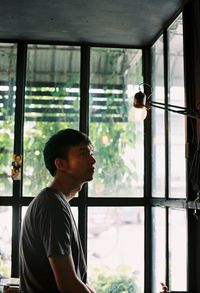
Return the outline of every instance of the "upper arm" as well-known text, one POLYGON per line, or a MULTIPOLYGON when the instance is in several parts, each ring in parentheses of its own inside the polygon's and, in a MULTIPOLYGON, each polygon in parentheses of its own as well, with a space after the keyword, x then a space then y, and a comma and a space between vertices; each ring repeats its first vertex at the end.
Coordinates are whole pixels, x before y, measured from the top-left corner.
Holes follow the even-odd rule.
POLYGON ((71 255, 70 254, 68 255, 50 256, 49 259, 50 264, 53 272, 58 289, 62 292, 70 293, 81 292, 85 293, 86 292, 90 292, 87 288, 85 284, 79 279, 78 278, 75 271, 73 260, 71 255))
POLYGON ((39 232, 42 243, 44 247, 45 251, 47 257, 54 255, 63 255, 71 253, 71 242, 72 226, 71 217, 69 211, 66 207, 60 199, 59 201, 56 197, 51 199, 50 197, 49 204, 43 205, 38 222, 39 232))

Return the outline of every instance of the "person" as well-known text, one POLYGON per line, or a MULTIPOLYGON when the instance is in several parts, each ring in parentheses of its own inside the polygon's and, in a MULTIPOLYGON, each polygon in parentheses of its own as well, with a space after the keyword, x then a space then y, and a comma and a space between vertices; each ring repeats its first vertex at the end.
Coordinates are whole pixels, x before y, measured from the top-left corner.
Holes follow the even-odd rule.
POLYGON ((87 283, 87 276, 86 265, 79 235, 70 207, 69 202, 81 189, 84 183, 92 180, 95 168, 95 159, 93 155, 93 147, 89 138, 82 132, 72 129, 64 129, 56 133, 46 142, 43 153, 46 167, 49 171, 53 178, 52 182, 37 195, 30 204, 25 215, 20 238, 20 292, 27 293, 53 292, 82 293, 96 293, 87 283))
POLYGON ((21 180, 21 172, 22 158, 20 154, 14 154, 13 156, 12 167, 11 172, 11 176, 13 180, 21 180))

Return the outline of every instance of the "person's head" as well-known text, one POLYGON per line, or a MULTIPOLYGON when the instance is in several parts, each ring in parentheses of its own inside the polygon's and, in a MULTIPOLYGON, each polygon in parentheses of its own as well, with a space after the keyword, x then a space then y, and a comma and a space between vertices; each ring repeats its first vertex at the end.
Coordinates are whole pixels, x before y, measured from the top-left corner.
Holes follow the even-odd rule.
MULTIPOLYGON (((79 162, 84 161, 84 157, 81 159, 81 152, 87 152, 90 157, 89 159, 91 165, 94 165, 96 161, 91 154, 92 146, 90 139, 87 135, 79 131, 72 129, 65 129, 61 130, 55 134, 46 142, 43 153, 46 168, 47 168, 52 176, 55 176, 60 161, 65 163, 69 158, 74 156, 74 160, 80 160, 75 164, 77 165, 76 169, 78 169, 79 162)), ((87 167, 92 169, 91 166, 87 167)), ((69 165, 69 169, 72 167, 69 165)), ((81 164, 79 167, 81 168, 81 164)))
POLYGON ((15 154, 14 157, 14 161, 18 164, 22 163, 21 162, 21 155, 17 154, 15 154))

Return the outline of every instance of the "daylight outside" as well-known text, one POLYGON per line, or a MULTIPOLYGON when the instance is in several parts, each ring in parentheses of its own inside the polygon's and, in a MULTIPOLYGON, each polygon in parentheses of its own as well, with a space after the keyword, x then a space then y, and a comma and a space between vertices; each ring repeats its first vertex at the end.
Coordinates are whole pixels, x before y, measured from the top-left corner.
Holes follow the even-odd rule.
MULTIPOLYGON (((134 92, 138 91, 138 86, 142 81, 142 59, 141 50, 125 49, 91 48, 90 88, 89 92, 90 106, 89 134, 94 146, 95 155, 97 162, 95 178, 89 185, 88 197, 143 197, 143 123, 134 122, 129 111, 132 105, 134 92)), ((34 197, 49 181, 50 177, 43 164, 42 152, 44 140, 59 129, 70 127, 79 129, 80 93, 80 48, 69 46, 28 45, 27 60, 27 70, 25 98, 23 157, 23 184, 22 197, 34 197)), ((144 280, 144 211, 142 207, 102 207, 94 206, 88 208, 88 257, 89 279, 99 292, 142 292, 144 280)), ((2 196, 12 197, 11 163, 12 163, 14 139, 15 79, 16 46, 6 45, 0 46, 2 57, 7 58, 5 62, 0 61, 0 71, 4 72, 6 67, 5 79, 0 86, 0 125, 0 146, 3 151, 0 156, 0 162, 2 166, 0 187, 2 196)), ((12 210, 12 206, 0 206, 0 271, 1 277, 10 277, 11 271, 12 210)), ((27 207, 22 207, 22 222, 25 212, 27 207)), ((74 216, 78 219, 77 210, 74 216)))

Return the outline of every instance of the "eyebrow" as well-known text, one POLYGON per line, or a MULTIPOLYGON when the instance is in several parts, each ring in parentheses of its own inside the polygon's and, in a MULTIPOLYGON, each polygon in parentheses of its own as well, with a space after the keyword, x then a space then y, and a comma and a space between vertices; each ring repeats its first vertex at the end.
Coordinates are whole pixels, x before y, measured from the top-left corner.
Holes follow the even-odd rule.
POLYGON ((80 146, 79 150, 85 150, 94 151, 94 149, 92 145, 83 145, 84 146, 80 146), (89 146, 89 148, 87 147, 89 146))

